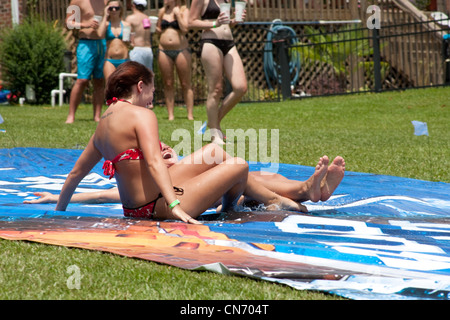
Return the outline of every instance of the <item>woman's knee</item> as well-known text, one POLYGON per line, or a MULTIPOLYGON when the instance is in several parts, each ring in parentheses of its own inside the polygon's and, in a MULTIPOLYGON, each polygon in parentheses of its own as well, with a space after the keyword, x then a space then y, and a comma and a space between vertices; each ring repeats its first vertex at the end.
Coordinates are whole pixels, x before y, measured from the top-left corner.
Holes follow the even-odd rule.
POLYGON ((185 91, 191 90, 191 84, 190 80, 186 80, 180 79, 180 82, 182 90, 185 91))
POLYGON ((248 164, 244 159, 237 157, 232 157, 234 158, 229 158, 224 162, 227 164, 232 165, 235 172, 239 174, 240 175, 244 174, 248 174, 249 169, 249 165, 248 164))
POLYGON ((76 81, 78 85, 84 88, 85 87, 89 84, 90 80, 88 79, 77 79, 76 81))
POLYGON ((246 81, 241 83, 233 87, 233 92, 238 96, 242 97, 246 94, 248 89, 247 83, 246 81))
POLYGON ((211 158, 215 160, 214 162, 215 164, 219 164, 231 158, 231 156, 227 153, 226 153, 224 149, 217 144, 215 143, 209 143, 203 147, 203 154, 209 155, 211 158))
POLYGON ((208 96, 209 94, 209 98, 211 98, 217 101, 219 101, 222 96, 223 91, 223 87, 221 83, 220 84, 216 84, 212 89, 210 89, 208 96))
POLYGON ((168 90, 174 89, 174 80, 172 79, 165 79, 163 80, 164 86, 164 87, 167 91, 168 90))

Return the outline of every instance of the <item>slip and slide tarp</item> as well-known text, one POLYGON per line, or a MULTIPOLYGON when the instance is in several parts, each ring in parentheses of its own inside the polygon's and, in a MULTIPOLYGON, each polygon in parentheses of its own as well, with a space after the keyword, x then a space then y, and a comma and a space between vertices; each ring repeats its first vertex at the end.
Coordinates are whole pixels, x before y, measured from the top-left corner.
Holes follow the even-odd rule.
MULTIPOLYGON (((70 204, 66 212, 54 212, 54 204, 25 205, 22 200, 34 198, 32 192, 43 191, 59 193, 65 178, 80 154, 80 150, 28 148, 0 149, 0 239, 25 240, 115 253, 120 255, 144 259, 192 270, 209 270, 226 274, 236 274, 285 284, 300 290, 305 289, 324 291, 352 299, 450 299, 450 184, 417 180, 390 176, 348 172, 332 198, 326 202, 306 203, 309 214, 296 214, 289 212, 246 211, 233 216, 218 216, 213 208, 202 215, 203 225, 191 225, 175 221, 161 222, 123 218, 120 204, 89 205, 85 204, 70 204)), ((82 181, 77 192, 112 188, 116 183, 104 176, 99 163, 90 175, 82 181)), ((280 163, 278 172, 291 179, 304 180, 313 173, 314 168, 280 163)), ((264 170, 265 164, 250 164, 250 170, 264 170)))

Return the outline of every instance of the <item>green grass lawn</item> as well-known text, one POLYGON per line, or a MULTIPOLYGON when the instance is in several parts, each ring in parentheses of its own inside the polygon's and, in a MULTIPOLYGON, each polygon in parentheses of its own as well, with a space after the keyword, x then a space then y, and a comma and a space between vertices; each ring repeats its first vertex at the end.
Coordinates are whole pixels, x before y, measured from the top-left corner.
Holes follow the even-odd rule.
MULTIPOLYGON (((223 129, 264 130, 279 130, 279 162, 313 166, 324 153, 331 158, 340 155, 345 158, 347 171, 355 171, 399 176, 450 183, 449 167, 450 163, 450 87, 375 94, 366 94, 309 99, 270 103, 240 104, 223 120, 223 129), (413 135, 412 120, 428 122, 429 137, 413 135)), ((207 272, 192 272, 165 265, 98 252, 17 241, 0 240, 0 299, 337 299, 335 296, 309 291, 300 291, 281 285, 246 278, 225 276, 207 272), (68 290, 66 283, 69 276, 67 268, 74 264, 80 267, 82 273, 81 290, 68 290)), ((0 129, 6 129, 6 133, 0 133, 0 148, 27 147, 66 148, 83 148, 95 129, 91 105, 80 105, 76 121, 72 126, 64 124, 69 107, 29 106, 0 106, 0 113, 5 120, 0 129)), ((173 132, 177 129, 195 130, 193 122, 185 119, 186 113, 184 108, 175 108, 176 121, 168 122, 165 108, 156 107, 155 112, 158 116, 161 140, 173 145, 179 143, 171 140, 173 132)), ((204 106, 196 106, 194 112, 197 121, 207 120, 204 106)))

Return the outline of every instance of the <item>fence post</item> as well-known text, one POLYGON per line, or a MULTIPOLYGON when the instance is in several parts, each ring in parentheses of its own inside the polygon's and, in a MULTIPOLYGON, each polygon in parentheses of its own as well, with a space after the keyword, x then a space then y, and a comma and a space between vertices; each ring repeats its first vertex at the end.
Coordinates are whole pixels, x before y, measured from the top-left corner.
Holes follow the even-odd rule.
POLYGON ((375 92, 381 92, 381 57, 380 48, 379 37, 379 33, 377 28, 373 28, 372 31, 373 47, 373 51, 374 73, 374 88, 375 92))
POLYGON ((443 41, 443 52, 444 70, 444 84, 446 85, 450 85, 450 34, 448 34, 444 36, 443 41))
POLYGON ((288 50, 288 45, 287 38, 285 38, 285 39, 281 41, 281 45, 278 46, 278 56, 280 60, 281 85, 281 89, 283 98, 283 100, 290 99, 291 97, 290 76, 289 65, 288 50))
POLYGON ((277 72, 277 82, 280 83, 283 100, 290 99, 291 97, 290 77, 289 60, 289 45, 288 41, 290 36, 289 31, 281 29, 274 33, 274 37, 272 41, 273 47, 276 51, 278 65, 277 72))

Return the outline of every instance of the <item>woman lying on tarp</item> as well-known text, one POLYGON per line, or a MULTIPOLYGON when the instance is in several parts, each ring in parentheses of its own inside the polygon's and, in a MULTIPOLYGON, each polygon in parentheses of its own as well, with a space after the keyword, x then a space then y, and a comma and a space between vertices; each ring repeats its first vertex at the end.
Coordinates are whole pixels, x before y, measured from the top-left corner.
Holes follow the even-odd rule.
MULTIPOLYGON (((316 172, 306 181, 290 180, 279 174, 255 171, 249 173, 249 177, 260 183, 268 189, 282 196, 297 202, 301 202, 310 200, 314 202, 328 200, 343 178, 345 169, 345 163, 341 157, 336 157, 330 166, 328 166, 326 175, 320 182, 320 189, 318 182, 321 176, 320 171, 327 167, 326 162, 327 158, 325 155, 316 167, 316 172)), ((166 165, 169 168, 176 164, 177 166, 169 170, 169 175, 176 169, 178 176, 184 176, 190 173, 194 168, 199 172, 206 170, 210 165, 207 164, 208 158, 213 154, 222 154, 222 158, 226 158, 225 151, 216 144, 210 144, 195 152, 191 155, 179 161, 176 152, 169 146, 161 142, 162 149, 161 154, 166 165), (192 161, 201 159, 194 167, 192 161)), ((115 203, 120 202, 119 190, 115 187, 110 189, 93 192, 77 193, 72 196, 71 203, 115 203)), ((38 196, 38 199, 24 201, 24 203, 32 204, 45 203, 57 203, 59 196, 48 192, 35 192, 34 195, 38 196)), ((250 199, 242 197, 240 203, 246 203, 250 199)), ((268 209, 281 209, 277 206, 269 206, 268 209)), ((213 205, 215 206, 220 204, 220 199, 213 205)), ((306 208, 301 206, 301 211, 305 212, 306 208)))
MULTIPOLYGON (((231 157, 220 148, 214 148, 210 154, 214 161, 195 160, 196 153, 192 154, 190 170, 185 170, 177 165, 167 168, 161 155, 162 146, 159 140, 158 127, 156 116, 148 107, 152 104, 154 88, 153 73, 141 64, 130 61, 119 66, 109 77, 105 92, 108 106, 86 148, 78 159, 63 185, 56 207, 56 211, 65 211, 75 190, 80 182, 102 158, 106 160, 103 167, 106 175, 115 176, 125 216, 158 219, 179 219, 185 222, 198 223, 195 218, 212 206, 218 199, 222 197, 222 212, 233 211, 241 194, 267 205, 277 204, 283 209, 302 211, 305 207, 291 199, 283 197, 268 189, 248 174, 248 164, 242 159, 231 157), (206 167, 196 163, 203 163, 206 167)), ((320 190, 320 183, 327 173, 328 158, 323 157, 316 168, 314 190, 320 190)))

